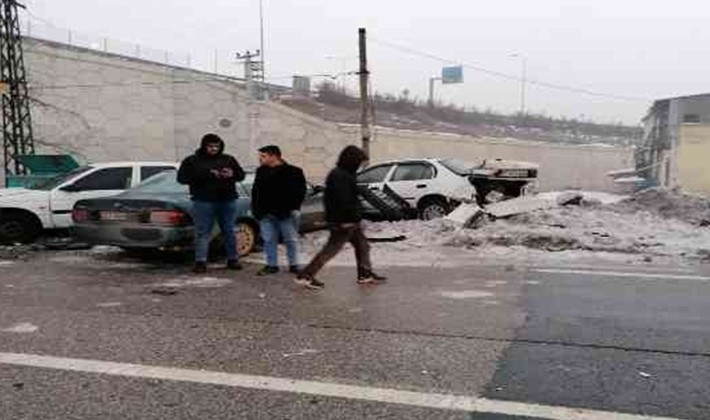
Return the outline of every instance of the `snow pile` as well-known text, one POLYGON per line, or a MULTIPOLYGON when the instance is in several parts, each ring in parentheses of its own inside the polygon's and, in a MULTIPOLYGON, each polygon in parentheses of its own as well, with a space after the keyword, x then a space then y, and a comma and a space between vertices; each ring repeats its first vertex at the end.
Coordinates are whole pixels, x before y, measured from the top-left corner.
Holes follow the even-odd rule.
POLYGON ((638 212, 649 212, 667 219, 678 219, 694 225, 705 226, 710 225, 710 200, 700 197, 671 191, 665 189, 655 188, 642 191, 614 205, 613 208, 620 213, 631 214, 638 212))
POLYGON ((486 223, 477 230, 459 230, 454 237, 447 240, 445 244, 451 246, 462 246, 468 248, 478 248, 492 245, 499 246, 521 246, 527 248, 555 252, 570 250, 630 254, 641 254, 649 256, 668 256, 691 257, 696 256, 704 250, 710 248, 710 230, 699 229, 695 226, 678 220, 666 219, 652 213, 644 212, 622 215, 607 206, 595 207, 570 206, 518 215, 505 220, 486 223))
MULTIPOLYGON (((473 229, 465 229, 447 220, 366 223, 366 233, 369 238, 406 237, 398 242, 373 244, 373 259, 381 264, 452 264, 477 258, 519 259, 565 261, 576 258, 605 259, 620 259, 624 261, 710 261, 710 228, 705 228, 703 220, 710 220, 708 202, 700 198, 651 189, 629 197, 581 192, 581 199, 573 200, 574 204, 528 212, 500 219, 482 218, 473 229)), ((327 239, 325 232, 306 236, 303 251, 312 256, 327 239)), ((541 197, 559 202, 568 202, 574 192, 547 193, 541 197)))

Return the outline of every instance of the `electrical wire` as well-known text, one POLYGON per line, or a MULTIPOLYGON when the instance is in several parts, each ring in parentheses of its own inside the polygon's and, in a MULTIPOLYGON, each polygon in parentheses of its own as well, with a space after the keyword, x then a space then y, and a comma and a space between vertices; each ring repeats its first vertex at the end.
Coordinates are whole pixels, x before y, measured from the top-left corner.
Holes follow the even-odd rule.
POLYGON ((641 102, 647 102, 652 100, 651 98, 637 97, 599 92, 587 89, 570 86, 538 80, 525 78, 518 76, 494 70, 478 65, 464 63, 446 58, 426 52, 421 51, 408 47, 370 37, 370 40, 379 45, 412 55, 448 64, 460 65, 465 68, 481 73, 502 79, 520 82, 524 81, 528 84, 550 89, 610 99, 626 101, 641 102))

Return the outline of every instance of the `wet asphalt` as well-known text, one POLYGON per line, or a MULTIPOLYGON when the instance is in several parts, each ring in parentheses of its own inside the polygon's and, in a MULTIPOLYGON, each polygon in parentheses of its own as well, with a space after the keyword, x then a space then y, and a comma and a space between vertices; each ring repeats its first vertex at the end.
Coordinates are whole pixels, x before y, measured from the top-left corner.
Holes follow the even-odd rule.
MULTIPOLYGON (((582 408, 618 412, 692 419, 710 419, 710 281, 643 277, 643 273, 678 273, 670 268, 597 267, 606 271, 639 272, 639 277, 538 272, 533 266, 483 265, 460 268, 384 267, 380 270, 392 279, 385 286, 356 286, 352 267, 331 267, 322 272, 325 290, 311 293, 292 284, 289 274, 255 277, 256 266, 248 265, 244 272, 230 272, 215 264, 205 276, 191 275, 187 264, 161 257, 139 258, 121 253, 102 254, 85 251, 35 253, 18 260, 0 262, 0 353, 21 353, 255 375, 431 393, 478 396, 496 400, 582 408)), ((0 419, 204 419, 211 418, 240 419, 529 419, 501 414, 449 411, 339 398, 172 381, 111 376, 0 364, 0 419)), ((700 267, 691 269, 695 275, 706 272, 700 267)))

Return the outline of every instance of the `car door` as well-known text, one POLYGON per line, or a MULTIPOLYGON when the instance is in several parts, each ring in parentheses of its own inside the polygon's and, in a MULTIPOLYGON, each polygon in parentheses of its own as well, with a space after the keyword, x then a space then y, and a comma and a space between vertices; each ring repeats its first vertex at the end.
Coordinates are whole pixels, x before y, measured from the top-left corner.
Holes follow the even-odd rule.
MULTIPOLYGON (((395 165, 393 164, 382 164, 369 167, 359 172, 357 178, 358 186, 364 186, 372 190, 382 190, 385 184, 385 182, 395 165)), ((361 198, 360 203, 361 209, 364 215, 371 214, 375 215, 380 213, 375 208, 365 200, 361 198)))
POLYGON ((326 226, 324 205, 322 188, 316 188, 309 184, 308 183, 305 199, 302 205, 299 224, 300 230, 304 232, 316 230, 326 226))
POLYGON ((420 198, 428 194, 435 193, 435 186, 433 181, 436 177, 436 170, 434 166, 427 162, 404 162, 397 165, 388 181, 385 184, 406 201, 415 208, 420 198))
POLYGON ((103 168, 97 168, 65 183, 52 191, 50 203, 54 223, 57 228, 72 227, 71 212, 73 207, 76 202, 83 199, 99 198, 118 194, 131 187, 134 176, 134 165, 103 168))

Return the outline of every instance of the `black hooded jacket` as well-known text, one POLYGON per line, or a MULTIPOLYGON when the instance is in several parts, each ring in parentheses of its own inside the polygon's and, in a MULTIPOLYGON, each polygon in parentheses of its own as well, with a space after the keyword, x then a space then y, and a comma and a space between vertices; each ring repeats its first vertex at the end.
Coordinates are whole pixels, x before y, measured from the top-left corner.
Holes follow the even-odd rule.
POLYGON ((359 148, 351 145, 346 147, 339 156, 336 167, 328 175, 326 181, 324 197, 326 220, 331 223, 337 224, 348 223, 356 223, 361 220, 358 195, 356 174, 361 164, 368 159, 367 155, 359 148))
POLYGON ((238 197, 235 184, 245 178, 245 173, 237 161, 233 156, 223 153, 224 143, 219 136, 212 134, 203 136, 200 148, 192 155, 183 160, 178 171, 177 178, 178 183, 189 185, 192 200, 203 201, 218 201, 234 199, 238 197), (220 143, 219 153, 213 156, 208 154, 205 149, 206 144, 220 143))

